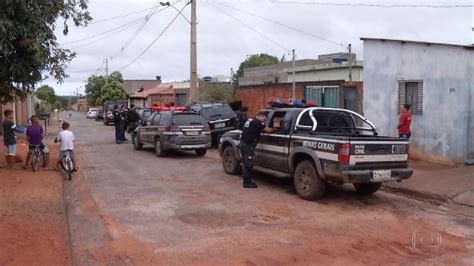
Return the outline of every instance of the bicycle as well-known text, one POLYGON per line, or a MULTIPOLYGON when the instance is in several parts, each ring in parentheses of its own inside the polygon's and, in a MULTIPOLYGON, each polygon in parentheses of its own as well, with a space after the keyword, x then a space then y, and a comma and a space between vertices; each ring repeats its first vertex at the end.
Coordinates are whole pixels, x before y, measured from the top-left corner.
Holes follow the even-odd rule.
POLYGON ((66 150, 65 152, 64 150, 64 155, 61 159, 60 162, 61 168, 67 173, 69 181, 70 180, 72 179, 72 173, 74 170, 74 165, 70 155, 70 151, 72 150, 66 150))
POLYGON ((46 167, 45 155, 40 146, 42 145, 34 145, 34 150, 31 156, 31 162, 32 170, 36 172, 41 164, 43 168, 46 167))

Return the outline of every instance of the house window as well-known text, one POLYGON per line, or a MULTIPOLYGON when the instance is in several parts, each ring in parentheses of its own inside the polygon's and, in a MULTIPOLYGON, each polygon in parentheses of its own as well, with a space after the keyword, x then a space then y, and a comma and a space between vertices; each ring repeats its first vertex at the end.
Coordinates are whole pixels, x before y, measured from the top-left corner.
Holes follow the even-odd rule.
POLYGON ((423 111, 423 81, 399 81, 399 89, 398 106, 405 104, 411 105, 411 110, 412 114, 417 115, 422 115, 423 111))

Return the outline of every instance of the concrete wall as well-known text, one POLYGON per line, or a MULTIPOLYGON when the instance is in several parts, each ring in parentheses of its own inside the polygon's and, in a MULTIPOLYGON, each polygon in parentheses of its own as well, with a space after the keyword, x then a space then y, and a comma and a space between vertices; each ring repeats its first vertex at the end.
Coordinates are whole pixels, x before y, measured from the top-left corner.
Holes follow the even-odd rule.
POLYGON ((393 41, 364 40, 364 115, 375 124, 381 135, 397 136, 398 112, 398 80, 423 80, 423 114, 413 116, 411 145, 410 150, 413 156, 427 160, 442 163, 463 163, 467 154, 468 138, 472 146, 472 125, 468 129, 468 125, 472 120, 473 107, 469 105, 469 100, 472 100, 472 88, 473 50, 461 46, 443 45, 393 41))
MULTIPOLYGON (((296 82, 322 81, 323 80, 342 80, 349 81, 349 67, 343 68, 337 68, 321 70, 316 71, 298 72, 295 73, 295 78, 296 82)), ((353 81, 363 81, 363 69, 359 67, 352 69, 352 75, 353 81)), ((292 74, 288 72, 288 80, 292 82, 292 74)))

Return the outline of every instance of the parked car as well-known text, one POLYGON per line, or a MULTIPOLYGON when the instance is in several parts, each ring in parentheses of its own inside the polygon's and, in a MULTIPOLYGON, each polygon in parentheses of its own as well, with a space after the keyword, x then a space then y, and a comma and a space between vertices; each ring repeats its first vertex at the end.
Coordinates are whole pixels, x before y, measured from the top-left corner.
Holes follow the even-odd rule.
POLYGON ((89 119, 95 119, 95 117, 96 117, 99 110, 98 108, 89 108, 88 113, 87 111, 86 118, 89 119))
POLYGON ((104 117, 103 121, 104 125, 107 125, 114 124, 113 116, 112 114, 115 105, 118 105, 119 107, 127 104, 127 101, 106 101, 104 104, 103 109, 104 117))
MULTIPOLYGON (((257 146, 254 160, 255 170, 279 177, 292 177, 296 191, 301 198, 308 200, 321 199, 328 183, 352 183, 358 192, 368 194, 376 192, 383 182, 398 181, 410 178, 414 171, 408 167, 408 139, 379 136, 373 124, 357 113, 343 109, 312 107, 310 108, 280 108, 262 110, 268 113, 267 126, 275 128, 275 133, 268 134, 263 132, 257 146)), ((236 174, 240 172, 242 159, 238 147, 240 141, 241 131, 236 130, 225 133, 220 140, 219 150, 225 172, 229 174, 236 174)))
POLYGON ((97 115, 95 117, 95 121, 102 121, 104 119, 104 115, 103 110, 99 110, 97 113, 97 115))
POLYGON ((209 125, 213 142, 216 143, 220 136, 226 132, 235 129, 235 114, 231 107, 227 103, 219 102, 212 103, 210 102, 194 102, 186 105, 189 109, 189 110, 201 115, 205 118, 209 125))
POLYGON ((132 142, 136 150, 141 150, 144 145, 151 145, 155 147, 155 152, 157 156, 161 157, 165 156, 169 150, 194 150, 198 156, 206 155, 207 149, 211 147, 211 134, 207 123, 204 117, 192 112, 159 111, 161 112, 154 112, 146 118, 142 125, 138 127, 132 134, 132 142))

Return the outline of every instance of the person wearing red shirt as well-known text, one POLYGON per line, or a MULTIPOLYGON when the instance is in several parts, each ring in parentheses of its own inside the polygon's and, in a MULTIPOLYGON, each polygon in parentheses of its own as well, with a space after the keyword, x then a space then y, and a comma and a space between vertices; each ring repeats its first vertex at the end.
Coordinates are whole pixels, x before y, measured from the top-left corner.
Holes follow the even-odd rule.
POLYGON ((400 107, 400 114, 398 127, 399 137, 401 138, 405 138, 409 139, 411 136, 411 130, 410 128, 412 117, 410 110, 411 105, 405 104, 400 107))

